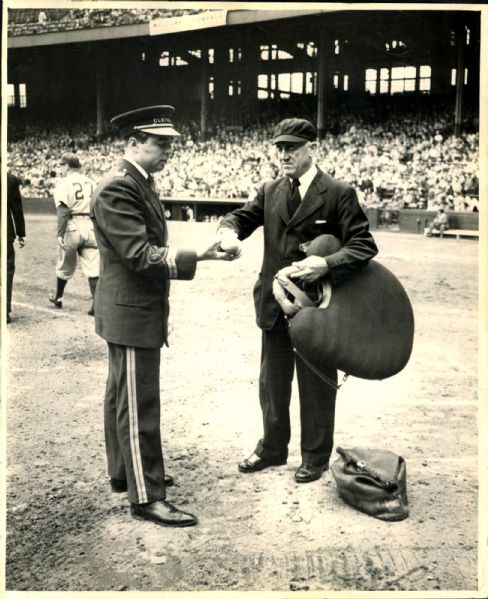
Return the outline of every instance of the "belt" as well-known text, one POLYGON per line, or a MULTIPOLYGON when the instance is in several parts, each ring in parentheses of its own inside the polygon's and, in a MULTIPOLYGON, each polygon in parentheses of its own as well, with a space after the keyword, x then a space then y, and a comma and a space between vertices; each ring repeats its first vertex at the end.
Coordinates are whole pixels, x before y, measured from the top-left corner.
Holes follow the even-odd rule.
POLYGON ((73 213, 72 212, 71 217, 80 216, 88 216, 89 218, 90 214, 91 213, 73 213))

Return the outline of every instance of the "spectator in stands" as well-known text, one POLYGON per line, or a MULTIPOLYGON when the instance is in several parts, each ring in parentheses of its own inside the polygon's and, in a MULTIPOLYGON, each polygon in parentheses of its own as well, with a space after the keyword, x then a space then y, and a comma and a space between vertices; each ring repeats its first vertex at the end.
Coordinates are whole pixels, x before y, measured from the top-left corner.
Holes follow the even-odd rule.
MULTIPOLYGON (((387 118, 381 121, 373 110, 357 111, 353 114, 340 114, 339 123, 343 123, 343 130, 333 135, 329 130, 316 149, 317 163, 323 171, 347 182, 357 188, 362 205, 374 206, 390 197, 396 188, 396 197, 407 207, 436 209, 441 205, 434 197, 429 197, 429 189, 445 196, 452 195, 452 209, 462 211, 473 210, 475 204, 469 198, 478 196, 478 134, 464 133, 458 138, 448 134, 442 123, 448 120, 447 110, 441 113, 433 109, 431 114, 389 111, 387 118), (431 147, 436 147, 438 159, 432 160, 431 147), (442 131, 441 141, 437 133, 442 131)), ((271 134, 269 125, 260 126, 249 122, 245 128, 229 128, 218 118, 212 126, 213 133, 205 143, 200 138, 195 121, 189 117, 180 127, 184 133, 165 169, 155 177, 158 190, 163 197, 208 197, 227 198, 246 199, 254 193, 259 180, 276 177, 276 167, 264 139, 271 134)), ((95 129, 71 125, 69 129, 59 126, 49 129, 28 126, 18 140, 8 142, 9 164, 25 182, 24 195, 36 197, 52 196, 55 179, 50 175, 56 168, 56 155, 65 151, 76 151, 92 179, 98 180, 122 151, 119 144, 95 140, 95 129)))
POLYGON ((434 219, 430 225, 426 234, 427 237, 431 237, 434 230, 439 231, 440 237, 442 238, 445 231, 449 230, 449 223, 448 218, 446 213, 445 213, 443 208, 439 208, 436 215, 434 219))

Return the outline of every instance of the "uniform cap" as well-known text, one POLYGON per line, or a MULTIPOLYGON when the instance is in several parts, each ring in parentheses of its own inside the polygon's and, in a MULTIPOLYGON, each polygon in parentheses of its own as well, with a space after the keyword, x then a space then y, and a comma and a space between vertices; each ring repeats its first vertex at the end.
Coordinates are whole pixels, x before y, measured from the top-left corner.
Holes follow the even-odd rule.
POLYGON ((80 161, 77 155, 73 153, 66 153, 61 156, 61 163, 66 164, 70 167, 73 168, 80 168, 81 166, 80 161))
POLYGON ((153 135, 162 136, 176 137, 181 135, 174 128, 172 118, 175 111, 174 107, 167 105, 157 105, 127 112, 116 116, 111 119, 111 123, 119 129, 123 138, 138 131, 142 131, 153 135))
POLYGON ((302 143, 305 141, 315 141, 317 137, 317 131, 313 124, 304 119, 294 118, 283 119, 276 127, 274 134, 273 144, 284 142, 302 143))

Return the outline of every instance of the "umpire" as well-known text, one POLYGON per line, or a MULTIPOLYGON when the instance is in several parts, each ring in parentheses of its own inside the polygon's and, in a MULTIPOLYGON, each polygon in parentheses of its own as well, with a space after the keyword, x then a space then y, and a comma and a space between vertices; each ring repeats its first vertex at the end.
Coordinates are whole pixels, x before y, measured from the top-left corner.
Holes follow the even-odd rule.
POLYGON ((100 254, 100 276, 96 291, 95 330, 108 343, 109 367, 104 406, 106 451, 110 481, 113 492, 127 491, 133 517, 152 521, 160 525, 181 527, 195 525, 198 519, 193 515, 182 511, 166 501, 166 488, 174 481, 165 474, 160 434, 160 349, 167 341, 170 279, 190 280, 194 277, 197 261, 212 259, 228 260, 235 258, 216 249, 218 241, 201 251, 177 249, 168 245, 168 233, 164 212, 156 191, 151 173, 161 170, 170 156, 172 140, 179 136, 172 123, 174 108, 170 106, 154 106, 125 113, 112 119, 125 141, 125 156, 100 182, 91 200, 91 213, 100 254))
POLYGON ((286 464, 291 433, 290 408, 293 375, 296 367, 300 406, 301 437, 300 441, 302 461, 294 476, 298 484, 316 481, 328 467, 333 444, 337 371, 330 366, 325 373, 332 384, 327 383, 315 374, 301 358, 295 356, 285 316, 272 291, 274 276, 280 271, 305 284, 329 277, 333 286, 351 276, 377 254, 377 248, 369 230, 367 219, 358 202, 356 193, 350 186, 323 173, 314 162, 317 132, 313 124, 301 118, 290 118, 282 120, 276 127, 273 141, 284 175, 262 185, 254 198, 225 217, 220 226, 221 248, 238 255, 242 239, 246 239, 261 225, 264 230, 264 251, 262 268, 254 288, 254 298, 257 324, 262 330, 262 342, 259 396, 263 419, 264 433, 252 454, 238 465, 239 472, 252 473, 268 467, 286 464), (300 246, 323 234, 333 235, 340 240, 341 249, 325 259, 317 256, 305 257, 300 246))

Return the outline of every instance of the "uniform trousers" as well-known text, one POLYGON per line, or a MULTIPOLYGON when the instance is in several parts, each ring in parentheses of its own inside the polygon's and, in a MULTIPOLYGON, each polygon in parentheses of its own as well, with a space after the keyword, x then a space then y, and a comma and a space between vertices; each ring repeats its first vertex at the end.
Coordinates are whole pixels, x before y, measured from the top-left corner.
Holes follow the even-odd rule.
POLYGON ((15 255, 14 242, 7 241, 7 314, 10 314, 11 310, 12 294, 13 282, 15 271, 15 255))
POLYGON ((125 346, 108 342, 109 358, 109 369, 104 406, 104 420, 108 475, 113 478, 127 480, 128 498, 131 503, 146 503, 165 498, 164 467, 160 431, 160 349, 149 349, 125 346))
MULTIPOLYGON (((290 403, 295 361, 296 366, 300 406, 301 438, 301 450, 302 462, 320 466, 328 466, 333 446, 336 389, 326 383, 319 377, 294 353, 287 322, 282 313, 271 330, 263 330, 260 378, 260 401, 263 417, 264 436, 258 443, 254 453, 262 458, 279 461, 286 460, 291 433, 290 418, 290 403)), ((332 381, 337 381, 337 371, 333 368, 321 370, 332 381)))
POLYGON ((68 249, 58 246, 58 255, 56 267, 56 276, 61 279, 66 280, 72 278, 79 260, 83 274, 88 278, 95 278, 99 276, 99 251, 97 247, 93 226, 89 217, 81 216, 70 218, 64 237, 64 242, 68 249))

